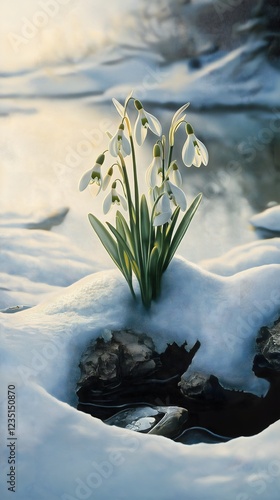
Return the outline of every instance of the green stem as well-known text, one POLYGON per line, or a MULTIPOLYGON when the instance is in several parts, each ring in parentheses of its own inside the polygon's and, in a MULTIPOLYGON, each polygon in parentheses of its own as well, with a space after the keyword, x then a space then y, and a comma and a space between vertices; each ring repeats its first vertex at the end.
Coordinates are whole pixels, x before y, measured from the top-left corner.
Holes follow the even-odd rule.
POLYGON ((168 169, 170 165, 171 164, 173 151, 174 146, 170 146, 169 149, 168 164, 168 169))

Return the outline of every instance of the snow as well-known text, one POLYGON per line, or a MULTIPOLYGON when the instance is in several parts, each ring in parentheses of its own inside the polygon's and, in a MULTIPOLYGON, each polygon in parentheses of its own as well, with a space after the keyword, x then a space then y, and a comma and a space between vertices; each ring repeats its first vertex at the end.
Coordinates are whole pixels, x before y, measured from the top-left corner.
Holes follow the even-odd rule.
MULTIPOLYGON (((280 264, 280 238, 273 238, 268 240, 258 240, 234 247, 231 250, 220 256, 212 259, 206 259, 201 261, 200 264, 204 269, 222 276, 230 276, 250 268, 261 266, 268 264, 280 264)), ((255 216, 258 220, 258 215, 255 216)))
MULTIPOLYGON (((7 386, 14 383, 17 393, 17 499, 43 500, 91 498, 146 499, 195 498, 199 499, 220 498, 252 498, 261 482, 268 498, 277 500, 280 471, 280 463, 275 444, 280 428, 279 421, 257 436, 238 439, 218 445, 201 444, 188 447, 164 438, 137 434, 131 431, 107 426, 100 421, 76 410, 75 384, 79 376, 78 362, 82 352, 90 340, 102 334, 108 337, 108 329, 131 328, 151 334, 158 349, 163 350, 168 341, 187 342, 190 348, 198 338, 202 344, 190 368, 191 372, 196 370, 216 374, 225 386, 242 388, 260 394, 266 392, 268 385, 266 381, 256 378, 251 370, 255 337, 260 326, 273 320, 279 309, 280 287, 280 265, 265 265, 226 278, 217 276, 177 257, 164 275, 162 296, 149 313, 144 313, 141 305, 136 306, 120 273, 115 269, 92 274, 59 291, 35 307, 12 315, 2 314, 1 341, 1 412, 5 412, 7 386)), ((2 498, 7 498, 6 484, 2 481, 2 498)), ((5 464, 7 450, 3 450, 5 464)))
MULTIPOLYGON (((221 51, 199 57, 200 68, 194 69, 186 59, 163 63, 163 57, 150 48, 131 46, 133 26, 124 33, 131 20, 128 0, 117 1, 108 8, 104 2, 64 2, 60 13, 16 52, 10 44, 9 33, 21 33, 24 16, 32 20, 39 8, 37 1, 6 3, 1 18, 6 24, 2 34, 1 112, 2 116, 1 209, 4 213, 1 225, 0 310, 22 304, 32 308, 13 314, 0 313, 0 347, 1 373, 0 400, 1 442, 6 439, 7 403, 7 386, 15 383, 17 394, 17 491, 14 497, 19 500, 130 499, 253 500, 260 498, 278 500, 280 483, 279 439, 280 423, 276 422, 257 436, 236 439, 219 445, 201 444, 188 447, 157 436, 140 435, 127 430, 107 426, 100 421, 76 410, 75 384, 79 377, 78 361, 89 341, 101 335, 107 340, 111 328, 129 327, 152 334, 158 350, 163 350, 169 341, 188 342, 188 349, 199 339, 202 343, 187 374, 197 371, 218 376, 223 386, 238 388, 260 395, 266 393, 269 383, 256 377, 250 369, 255 352, 255 338, 260 327, 273 321, 279 314, 280 240, 254 241, 257 233, 246 229, 248 218, 253 226, 279 232, 279 206, 252 217, 254 211, 262 209, 270 199, 278 199, 274 143, 277 139, 279 71, 265 60, 262 41, 252 41, 231 51, 221 51), (204 201, 180 250, 183 256, 200 263, 200 267, 177 258, 164 276, 162 296, 148 314, 133 303, 126 285, 118 271, 107 270, 108 260, 89 227, 86 215, 90 210, 100 216, 102 209, 76 191, 78 179, 103 149, 106 129, 114 133, 115 125, 107 106, 113 96, 121 100, 133 89, 151 111, 166 116, 188 100, 192 108, 203 112, 190 114, 190 119, 210 149, 211 162, 205 171, 189 172, 186 182, 188 201, 205 188, 204 201), (62 203, 71 208, 66 220, 52 232, 25 229, 42 220, 48 212, 45 207, 56 209, 62 203), (85 130, 93 136, 91 152, 82 152, 85 130), (229 166, 233 157, 240 167, 236 176, 229 166), (242 143, 253 147, 240 152, 242 143), (258 111, 244 113, 247 106, 258 111), (128 16, 115 16, 120 10, 128 16), (248 156, 254 157, 253 169, 248 156), (67 163, 70 155, 77 160, 67 163), (252 202, 258 200, 258 209, 252 202)), ((8 449, 1 445, 1 464, 5 464, 0 486, 1 499, 10 498, 6 482, 8 449)), ((140 163, 147 164, 147 153, 145 148, 140 163)))
MULTIPOLYGON (((12 225, 16 226, 9 228, 2 225, 0 237, 1 249, 0 253, 1 261, 0 284, 2 291, 0 301, 0 309, 14 306, 19 304, 32 305, 36 304, 61 287, 67 286, 82 277, 99 269, 100 265, 97 258, 93 261, 86 252, 82 250, 66 237, 62 235, 42 230, 27 230, 23 227, 16 227, 22 225, 23 217, 14 216, 12 225)), ((6 217, 5 224, 11 219, 6 217)))
POLYGON ((250 221, 253 226, 257 228, 265 229, 276 232, 280 232, 280 206, 278 205, 267 209, 260 213, 256 214, 250 218, 250 221))

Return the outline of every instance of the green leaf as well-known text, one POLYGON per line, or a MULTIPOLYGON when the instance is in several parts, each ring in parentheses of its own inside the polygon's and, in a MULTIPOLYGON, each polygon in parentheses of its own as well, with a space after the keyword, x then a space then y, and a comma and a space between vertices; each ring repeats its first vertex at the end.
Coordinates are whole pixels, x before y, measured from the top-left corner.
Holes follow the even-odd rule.
MULTIPOLYGON (((118 244, 118 250, 119 256, 122 266, 122 267, 126 273, 127 281, 131 282, 131 287, 132 285, 132 272, 129 258, 128 258, 127 254, 124 250, 122 245, 118 244)), ((125 241, 126 237, 122 222, 116 214, 116 229, 125 241)))
POLYGON ((134 251, 132 235, 126 220, 123 215, 120 211, 117 211, 116 214, 116 221, 117 219, 119 224, 120 222, 122 225, 122 233, 121 233, 124 239, 127 243, 130 249, 133 254, 135 253, 134 251))
POLYGON ((152 291, 152 298, 156 298, 159 293, 160 289, 161 273, 158 267, 160 254, 159 255, 159 250, 157 245, 155 246, 154 246, 151 252, 149 262, 149 275, 150 287, 152 291))
POLYGON ((195 213, 200 203, 202 198, 202 194, 200 192, 194 200, 182 219, 180 223, 169 247, 163 267, 163 271, 166 270, 174 255, 186 232, 195 213))
POLYGON ((141 198, 140 207, 140 222, 141 240, 142 254, 144 265, 146 267, 149 251, 150 228, 150 218, 147 201, 145 196, 144 194, 141 198))
POLYGON ((117 241, 119 246, 121 246, 122 250, 122 251, 126 252, 127 255, 130 260, 131 265, 136 276, 139 281, 140 277, 140 273, 139 268, 133 254, 132 253, 126 242, 116 228, 115 228, 108 222, 107 221, 107 225, 114 235, 117 241))
POLYGON ((119 269, 123 272, 123 271, 119 257, 117 244, 110 234, 100 221, 93 215, 89 213, 88 217, 91 224, 94 230, 99 238, 101 242, 112 259, 119 269))

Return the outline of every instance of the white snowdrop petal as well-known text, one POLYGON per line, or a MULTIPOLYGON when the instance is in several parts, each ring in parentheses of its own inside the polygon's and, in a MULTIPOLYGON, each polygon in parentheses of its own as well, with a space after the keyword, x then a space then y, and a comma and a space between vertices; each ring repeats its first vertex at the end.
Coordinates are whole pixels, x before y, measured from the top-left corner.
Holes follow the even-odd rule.
POLYGON ((81 178, 79 182, 79 191, 81 191, 85 190, 89 183, 91 179, 91 175, 93 170, 93 168, 91 168, 85 172, 81 178))
POLYGON ((124 209, 125 210, 127 210, 127 203, 125 198, 119 194, 118 195, 118 196, 120 200, 120 202, 122 206, 124 209))
POLYGON ((181 209, 183 211, 185 211, 187 207, 187 203, 185 193, 178 187, 173 184, 169 181, 168 183, 171 191, 174 196, 176 203, 181 209))
POLYGON ((158 119, 156 117, 149 113, 145 111, 145 115, 148 121, 148 124, 151 131, 156 135, 160 136, 162 132, 162 128, 160 123, 158 119))
POLYGON ((143 142, 142 131, 142 130, 146 130, 142 126, 140 115, 140 113, 138 113, 135 125, 134 131, 135 139, 138 145, 141 146, 143 142))
POLYGON ((111 207, 112 203, 112 193, 110 190, 110 192, 105 198, 103 204, 103 211, 105 215, 108 213, 111 207))
POLYGON ((198 168, 201 166, 202 159, 200 154, 199 154, 196 149, 195 156, 193 161, 193 165, 198 168))
POLYGON ((195 148, 193 142, 193 138, 189 135, 183 147, 182 152, 182 159, 184 163, 187 167, 190 167, 193 163, 195 156, 196 153, 195 148))
POLYGON ((102 188, 104 192, 107 188, 112 178, 112 176, 107 173, 104 178, 103 182, 102 183, 102 188))
POLYGON ((126 155, 130 155, 131 151, 131 148, 129 140, 128 140, 124 134, 123 133, 122 140, 122 147, 123 151, 125 154, 126 155))
POLYGON ((97 196, 99 193, 101 189, 101 184, 98 184, 95 182, 89 184, 89 189, 91 193, 93 196, 97 196))
POLYGON ((118 131, 112 138, 109 143, 108 148, 110 153, 113 157, 117 157, 118 155, 118 131))
POLYGON ((160 214, 155 217, 153 222, 153 226, 159 226, 163 225, 168 222, 169 222, 170 218, 172 214, 172 212, 165 212, 160 214))
POLYGON ((177 170, 173 170, 173 174, 174 184, 178 186, 182 186, 183 183, 181 174, 179 170, 180 169, 175 169, 177 170))
POLYGON ((205 165, 207 165, 209 160, 209 156, 208 151, 206 147, 201 141, 197 139, 197 141, 201 155, 202 163, 205 165))

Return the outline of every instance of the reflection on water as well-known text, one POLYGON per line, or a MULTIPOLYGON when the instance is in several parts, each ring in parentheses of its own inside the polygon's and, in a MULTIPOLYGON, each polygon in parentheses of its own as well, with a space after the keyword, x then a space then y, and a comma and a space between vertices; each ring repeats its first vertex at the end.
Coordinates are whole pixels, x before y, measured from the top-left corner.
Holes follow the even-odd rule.
MULTIPOLYGON (((118 124, 118 118, 113 107, 105 104, 113 95, 115 85, 125 93, 130 84, 125 78, 131 76, 133 82, 140 80, 143 70, 148 83, 139 88, 148 95, 150 87, 155 89, 161 77, 157 66, 153 72, 152 64, 157 60, 157 53, 143 52, 135 58, 135 53, 130 47, 122 50, 120 62, 115 55, 114 64, 108 64, 108 58, 100 59, 100 47, 115 50, 114 42, 121 38, 127 27, 133 28, 135 23, 130 16, 131 2, 124 0, 109 5, 99 0, 81 2, 77 0, 53 1, 55 11, 45 10, 45 15, 39 14, 37 1, 17 2, 17 13, 12 2, 3 5, 1 21, 5 28, 2 34, 3 47, 1 65, 3 89, 0 94, 10 97, 1 101, 1 211, 30 212, 46 207, 70 206, 71 210, 64 224, 55 230, 68 234, 89 249, 96 243, 85 215, 90 211, 102 216, 101 199, 93 200, 88 193, 78 193, 77 186, 80 176, 107 146, 106 131, 114 132, 118 124), (124 77, 120 63, 128 63, 124 77), (101 97, 93 100, 94 93, 101 97), (70 94, 76 98, 68 99, 70 94), (42 28, 36 27, 41 22, 42 28), (38 71, 40 65, 45 67, 38 71)), ((248 220, 253 213, 263 210, 270 201, 279 202, 279 178, 280 172, 279 155, 280 111, 274 108, 270 111, 252 108, 232 111, 212 109, 211 111, 189 112, 188 117, 198 135, 206 144, 210 153, 210 165, 199 169, 183 167, 185 187, 189 203, 198 192, 204 193, 203 202, 180 248, 180 253, 196 262, 202 259, 219 255, 236 245, 256 239, 256 234, 248 227, 248 220)), ((140 155, 140 168, 144 171, 151 161, 151 149, 154 139, 150 136, 140 155)), ((161 70, 166 77, 166 94, 170 102, 176 102, 176 88, 173 81, 168 88, 169 69, 166 65, 161 70)), ((174 110, 166 110, 163 102, 153 110, 167 126, 174 110)), ((178 140, 182 147, 184 141, 183 132, 178 132, 178 140)), ((183 63, 176 73, 179 77, 187 64, 183 63)), ((180 147, 173 155, 180 161, 180 147)))

